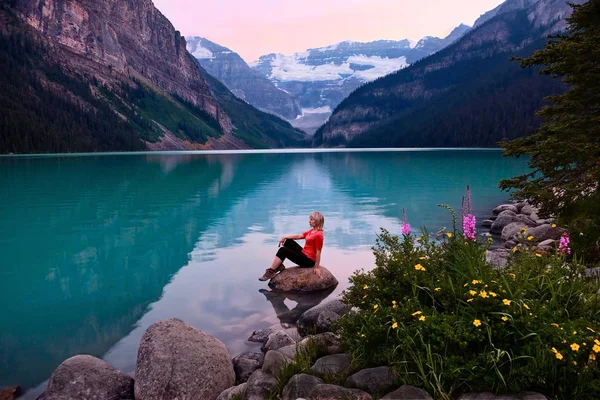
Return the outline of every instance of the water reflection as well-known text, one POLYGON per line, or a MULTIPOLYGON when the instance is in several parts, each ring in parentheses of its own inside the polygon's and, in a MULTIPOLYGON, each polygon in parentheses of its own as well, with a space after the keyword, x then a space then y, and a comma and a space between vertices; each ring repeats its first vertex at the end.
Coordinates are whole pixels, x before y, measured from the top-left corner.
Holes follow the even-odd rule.
POLYGON ((294 325, 302 314, 309 309, 319 304, 335 290, 335 286, 325 290, 313 293, 289 293, 277 291, 272 291, 265 289, 261 289, 258 291, 265 296, 268 302, 272 305, 276 315, 284 329, 294 325), (296 305, 291 309, 285 304, 286 299, 296 303, 296 305))

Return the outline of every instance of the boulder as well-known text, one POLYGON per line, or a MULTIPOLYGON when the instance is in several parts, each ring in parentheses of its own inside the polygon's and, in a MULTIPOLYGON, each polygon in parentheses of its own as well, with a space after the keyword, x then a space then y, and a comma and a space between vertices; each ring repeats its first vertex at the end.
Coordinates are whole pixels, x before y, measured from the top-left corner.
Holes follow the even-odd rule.
POLYGON ((22 394, 22 389, 18 386, 12 386, 14 387, 3 388, 5 389, 0 389, 0 400, 14 400, 22 394))
POLYGON ((269 374, 276 377, 279 372, 283 367, 292 362, 292 360, 286 357, 281 353, 275 350, 271 350, 266 353, 263 365, 261 369, 264 373, 269 374))
POLYGON ((344 374, 349 372, 352 366, 352 359, 350 355, 344 354, 333 354, 318 359, 310 369, 311 372, 318 375, 339 375, 344 374))
POLYGON ((90 355, 76 355, 62 362, 51 375, 45 395, 46 400, 94 399, 134 400, 134 380, 130 377, 106 362, 90 355))
POLYGON ((294 345, 290 345, 279 348, 277 351, 284 355, 286 357, 290 359, 294 360, 296 357, 298 346, 297 344, 292 344, 294 345))
POLYGON ((503 268, 506 266, 508 257, 510 253, 507 249, 498 248, 493 250, 486 250, 486 262, 497 268, 503 268))
POLYGON ((373 397, 369 394, 357 389, 344 388, 344 387, 328 384, 319 384, 312 389, 308 397, 312 400, 373 400, 373 397))
POLYGON ((504 248, 508 249, 512 249, 519 244, 518 243, 518 242, 514 240, 507 240, 504 244, 504 248))
POLYGON ((536 213, 536 214, 540 211, 536 208, 535 208, 529 204, 525 204, 519 211, 521 214, 530 215, 534 213, 536 213))
POLYGON ((488 228, 490 228, 492 225, 494 221, 490 219, 486 219, 486 220, 481 221, 480 225, 483 227, 488 228))
POLYGON ((527 235, 527 231, 530 227, 528 225, 522 222, 512 222, 504 227, 501 232, 501 239, 505 241, 513 239, 516 235, 520 233, 522 228, 526 229, 525 235, 527 235))
POLYGON ((345 386, 351 388, 356 388, 375 395, 381 395, 390 391, 394 386, 394 371, 388 367, 382 366, 383 367, 370 368, 361 370, 350 376, 346 381, 345 386))
POLYGON ((255 330, 247 340, 251 342, 264 343, 268 340, 270 334, 278 331, 282 329, 269 328, 265 328, 267 329, 255 330))
POLYGON ((264 400, 269 398, 270 393, 277 389, 277 379, 273 376, 264 372, 261 370, 257 370, 249 378, 243 398, 243 400, 264 400))
POLYGON ((247 352, 233 358, 232 361, 236 377, 236 381, 238 384, 246 382, 251 374, 256 370, 262 367, 264 359, 264 353, 247 352))
POLYGON ((310 334, 322 333, 331 331, 331 320, 336 318, 350 311, 350 306, 345 304, 339 300, 334 300, 318 305, 308 310, 300 316, 297 322, 298 333, 303 336, 310 334), (323 312, 324 316, 320 318, 320 317, 323 312))
POLYGON ((170 319, 156 322, 148 328, 141 339, 137 358, 135 386, 135 400, 157 400, 165 398, 184 398, 214 400, 226 389, 235 384, 235 372, 226 346, 213 336, 197 329, 178 319, 170 319))
POLYGON ((328 355, 341 353, 341 344, 339 338, 334 334, 330 332, 319 334, 307 337, 298 343, 298 348, 300 349, 304 347, 309 345, 309 343, 316 345, 320 352, 324 353, 328 355))
POLYGON ((297 374, 292 377, 288 382, 284 388, 282 395, 282 400, 295 400, 299 398, 305 398, 309 397, 310 393, 314 387, 324 382, 320 379, 311 375, 305 374, 297 374))
POLYGON ((321 276, 316 275, 313 268, 307 268, 295 267, 287 268, 275 276, 268 284, 271 289, 281 291, 314 292, 331 288, 337 286, 338 282, 336 278, 331 273, 327 268, 321 266, 321 276))
POLYGON ((497 215, 504 211, 508 210, 516 214, 520 211, 519 210, 517 206, 513 204, 502 204, 504 205, 500 205, 493 209, 493 213, 497 215))
POLYGON ((285 331, 281 330, 270 334, 267 341, 261 346, 261 350, 265 353, 270 350, 278 350, 279 348, 295 344, 297 342, 289 335, 285 331))
POLYGON ((460 396, 457 400, 548 400, 544 395, 534 392, 522 392, 515 394, 495 395, 491 393, 487 392, 481 393, 467 393, 460 396))
POLYGON ((232 400, 236 399, 243 398, 247 385, 247 383, 242 383, 242 384, 227 389, 220 394, 217 398, 217 400, 232 400))
POLYGON ((397 390, 382 397, 381 400, 433 400, 431 396, 427 392, 422 389, 413 386, 407 385, 403 385, 397 390))

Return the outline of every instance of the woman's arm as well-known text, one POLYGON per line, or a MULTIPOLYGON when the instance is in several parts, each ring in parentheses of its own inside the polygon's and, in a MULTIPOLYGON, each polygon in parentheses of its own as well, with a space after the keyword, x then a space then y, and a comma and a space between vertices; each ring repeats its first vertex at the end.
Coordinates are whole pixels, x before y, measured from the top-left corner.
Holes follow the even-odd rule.
POLYGON ((283 245, 286 239, 291 239, 295 240, 304 239, 304 238, 303 234, 297 234, 293 235, 287 235, 282 237, 279 242, 279 246, 283 245))
POLYGON ((314 270, 315 274, 317 274, 317 276, 321 276, 320 264, 321 254, 321 250, 317 250, 316 253, 315 263, 314 270))

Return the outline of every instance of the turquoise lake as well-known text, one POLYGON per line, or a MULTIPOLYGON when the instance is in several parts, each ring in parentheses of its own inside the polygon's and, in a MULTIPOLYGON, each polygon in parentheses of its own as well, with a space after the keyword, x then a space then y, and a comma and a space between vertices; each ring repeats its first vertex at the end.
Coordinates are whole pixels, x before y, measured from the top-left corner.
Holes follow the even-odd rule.
POLYGON ((336 297, 348 284, 348 278, 354 270, 375 266, 371 249, 381 226, 398 234, 403 206, 413 229, 420 227, 433 231, 443 227, 451 228, 451 214, 436 205, 446 202, 458 210, 467 185, 471 186, 475 211, 479 220, 510 196, 498 189, 498 179, 511 177, 527 171, 526 159, 504 159, 498 150, 409 150, 397 151, 251 152, 217 154, 173 153, 0 157, 0 386, 20 385, 30 390, 24 398, 31 398, 41 391, 53 370, 64 360, 75 354, 92 354, 129 373, 134 371, 139 340, 147 327, 158 320, 175 317, 216 336, 228 346, 232 356, 259 348, 246 340, 252 332, 290 319, 326 296, 274 296, 258 291, 269 287, 257 279, 270 264, 281 236, 308 230, 308 214, 316 209, 325 215, 323 263, 341 282, 327 297, 336 297))

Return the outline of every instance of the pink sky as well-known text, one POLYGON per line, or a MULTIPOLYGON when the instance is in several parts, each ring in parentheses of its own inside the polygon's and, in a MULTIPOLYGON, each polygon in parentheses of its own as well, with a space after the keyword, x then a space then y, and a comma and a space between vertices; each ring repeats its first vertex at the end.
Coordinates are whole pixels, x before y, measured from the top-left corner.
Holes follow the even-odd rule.
POLYGON ((156 6, 184 36, 202 36, 238 53, 248 62, 255 61, 261 55, 272 53, 290 54, 312 48, 325 46, 348 40, 365 42, 382 39, 400 40, 407 38, 415 41, 425 36, 443 37, 462 22, 470 26, 482 14, 500 4, 502 0, 291 0, 153 0, 156 6))

